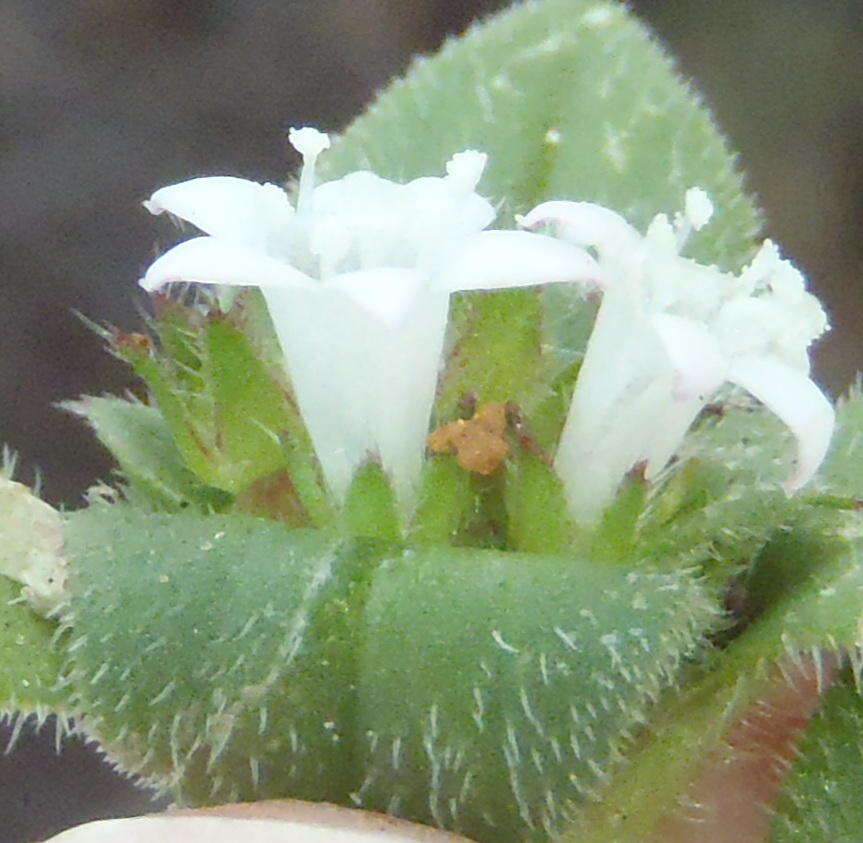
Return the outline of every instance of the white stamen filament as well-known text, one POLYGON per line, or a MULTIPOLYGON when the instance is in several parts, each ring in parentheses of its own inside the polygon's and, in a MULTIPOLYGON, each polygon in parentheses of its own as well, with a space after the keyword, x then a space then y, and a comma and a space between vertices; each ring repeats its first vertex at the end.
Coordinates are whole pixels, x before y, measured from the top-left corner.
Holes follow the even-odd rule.
POLYGON ((315 170, 317 158, 322 152, 330 147, 330 140, 328 135, 310 127, 291 128, 289 132, 289 141, 296 150, 303 158, 297 198, 297 212, 303 214, 308 213, 315 186, 316 178, 315 170))

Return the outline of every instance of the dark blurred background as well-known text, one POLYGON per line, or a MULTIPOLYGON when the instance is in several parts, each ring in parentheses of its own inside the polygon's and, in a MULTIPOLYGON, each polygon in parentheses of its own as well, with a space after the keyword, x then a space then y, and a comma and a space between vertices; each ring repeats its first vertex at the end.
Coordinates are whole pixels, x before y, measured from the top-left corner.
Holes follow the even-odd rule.
MULTIPOLYGON (((300 123, 339 131, 416 52, 428 52, 476 18, 508 4, 501 0, 145 0, 0 0, 0 291, 0 439, 24 454, 22 479, 31 480, 38 469, 49 501, 78 507, 85 487, 111 471, 110 461, 79 425, 51 404, 84 393, 120 392, 131 384, 129 376, 71 311, 130 330, 140 325, 136 280, 150 258, 157 228, 139 203, 157 186, 207 173, 232 173, 260 180, 279 180, 295 162, 285 149, 284 129, 300 123)), ((767 230, 796 259, 831 312, 834 330, 815 353, 820 380, 836 396, 863 366, 861 235, 863 224, 863 1, 852 0, 634 0, 630 5, 677 57, 683 74, 694 78, 735 147, 769 221, 767 230)), ((24 728, 13 755, 0 759, 0 843, 35 840, 85 819, 132 814, 153 807, 146 794, 119 780, 89 749, 71 742, 57 758, 51 735, 24 728)))

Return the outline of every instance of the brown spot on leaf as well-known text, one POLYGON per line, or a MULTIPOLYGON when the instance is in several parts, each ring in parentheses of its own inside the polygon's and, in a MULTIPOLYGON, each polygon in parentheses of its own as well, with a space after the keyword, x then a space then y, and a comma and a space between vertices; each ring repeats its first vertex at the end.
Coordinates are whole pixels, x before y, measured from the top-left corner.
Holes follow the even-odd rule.
POLYGON ((434 453, 454 453, 459 464, 468 471, 484 475, 490 475, 498 468, 509 453, 509 446, 506 440, 507 423, 507 409, 504 403, 495 402, 481 405, 470 420, 460 419, 443 426, 432 432, 428 438, 428 446, 434 453))
POLYGON ((114 342, 119 349, 139 352, 144 353, 149 353, 153 347, 152 339, 146 334, 136 332, 128 333, 124 333, 117 331, 114 335, 114 342))
POLYGON ((234 506, 235 511, 284 522, 294 528, 309 527, 308 518, 301 504, 295 487, 288 472, 282 469, 272 474, 259 478, 253 482, 237 496, 234 506))
POLYGON ((648 460, 642 460, 635 463, 627 472, 625 476, 628 481, 642 483, 646 482, 646 476, 648 465, 648 460))

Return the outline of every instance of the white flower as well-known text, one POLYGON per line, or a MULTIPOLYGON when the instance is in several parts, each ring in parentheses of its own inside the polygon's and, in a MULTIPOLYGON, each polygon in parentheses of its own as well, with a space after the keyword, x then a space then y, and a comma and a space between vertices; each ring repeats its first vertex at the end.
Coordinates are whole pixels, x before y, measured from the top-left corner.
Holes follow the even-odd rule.
POLYGON ((304 159, 295 209, 281 187, 229 177, 200 178, 158 190, 145 205, 154 214, 166 212, 190 222, 207 234, 181 243, 154 262, 140 283, 149 291, 173 281, 259 286, 265 296, 300 407, 328 484, 338 499, 343 497, 356 467, 371 454, 378 454, 402 504, 408 507, 415 496, 442 352, 451 292, 597 278, 597 263, 583 250, 550 237, 522 231, 484 231, 496 215, 491 204, 474 192, 486 162, 486 155, 470 150, 453 156, 443 178, 420 178, 404 185, 362 171, 315 187, 315 160, 329 145, 328 135, 306 128, 291 131, 290 139, 304 159))
POLYGON ((797 465, 785 488, 790 493, 807 483, 825 455, 834 427, 834 408, 809 376, 808 346, 829 327, 820 302, 805 290, 804 277, 766 240, 752 264, 737 277, 679 256, 690 232, 706 225, 714 210, 705 192, 694 187, 687 193, 684 213, 672 225, 665 215, 657 215, 643 237, 615 212, 594 204, 560 201, 541 204, 520 222, 531 230, 550 223, 566 241, 596 249, 605 292, 579 375, 555 463, 563 481, 573 516, 581 522, 592 522, 612 498, 623 476, 638 463, 645 463, 647 478, 655 476, 669 461, 704 404, 726 382, 742 387, 774 412, 797 437, 797 465))

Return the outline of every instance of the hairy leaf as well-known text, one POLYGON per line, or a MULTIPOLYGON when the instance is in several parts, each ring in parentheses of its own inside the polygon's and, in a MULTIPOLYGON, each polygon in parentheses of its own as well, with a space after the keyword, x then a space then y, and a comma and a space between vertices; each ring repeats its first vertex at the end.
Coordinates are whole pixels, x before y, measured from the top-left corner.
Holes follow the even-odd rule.
POLYGON ((126 400, 112 397, 86 397, 76 401, 65 402, 62 406, 87 421, 100 440, 116 459, 125 478, 157 506, 174 507, 192 501, 200 501, 204 496, 204 487, 184 462, 169 429, 158 409, 126 400))
POLYGON ((64 698, 56 689, 60 672, 60 660, 51 643, 57 624, 35 614, 21 597, 21 585, 0 575, 0 714, 17 714, 25 716, 32 712, 43 713, 60 710, 64 698))
POLYGON ((638 572, 572 557, 430 547, 412 550, 238 517, 140 514, 129 508, 100 506, 70 517, 67 542, 73 570, 66 676, 80 723, 123 769, 142 774, 187 803, 292 796, 360 805, 462 830, 479 840, 545 839, 588 799, 613 771, 633 729, 715 619, 715 607, 688 573, 638 572))

